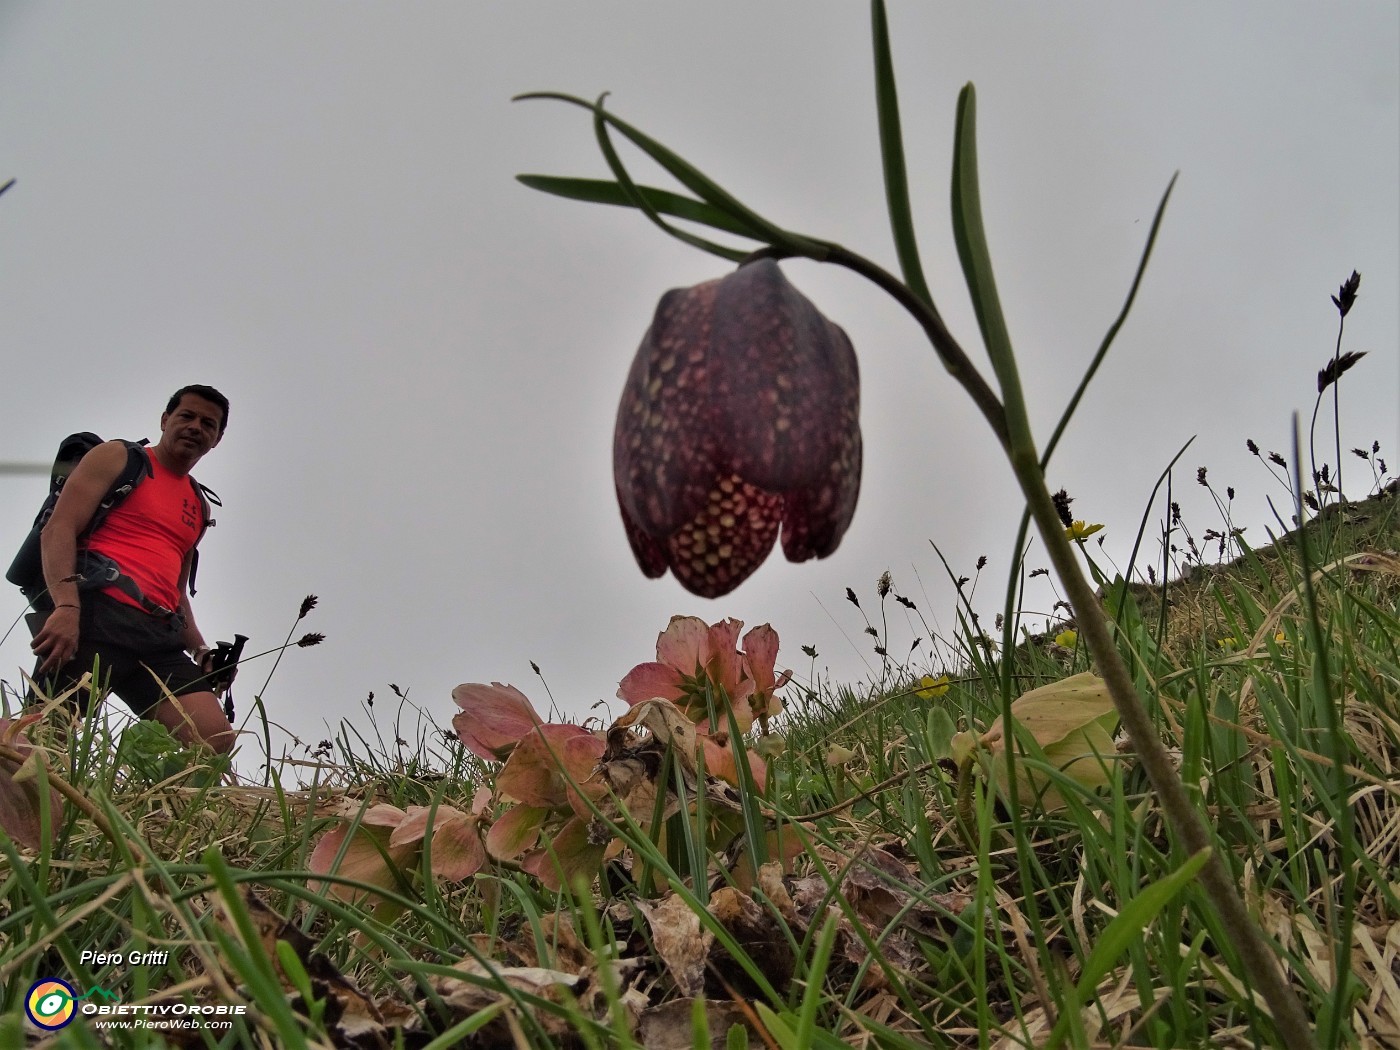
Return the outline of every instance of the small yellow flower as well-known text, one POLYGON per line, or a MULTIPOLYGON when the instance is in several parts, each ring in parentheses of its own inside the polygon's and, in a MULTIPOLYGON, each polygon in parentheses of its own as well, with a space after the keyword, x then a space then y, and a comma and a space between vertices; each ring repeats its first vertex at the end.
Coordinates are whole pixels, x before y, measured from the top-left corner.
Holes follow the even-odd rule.
POLYGON ((1081 542, 1105 528, 1102 524, 1087 524, 1081 520, 1075 520, 1066 530, 1066 536, 1073 541, 1081 542))
POLYGON ((1078 638, 1077 633, 1074 629, 1066 629, 1057 634, 1054 638, 1054 643, 1058 646, 1068 649, 1072 649, 1076 646, 1078 638))
POLYGON ((921 698, 927 700, 931 700, 947 693, 950 685, 949 675, 942 674, 936 677, 928 675, 922 676, 914 692, 921 698))

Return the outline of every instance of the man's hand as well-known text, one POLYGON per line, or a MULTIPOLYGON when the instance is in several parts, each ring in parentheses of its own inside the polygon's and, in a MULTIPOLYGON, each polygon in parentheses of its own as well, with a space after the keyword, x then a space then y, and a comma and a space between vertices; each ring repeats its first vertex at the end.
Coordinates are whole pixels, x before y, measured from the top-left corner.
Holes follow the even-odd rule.
POLYGON ((65 604, 52 610, 31 643, 31 649, 43 660, 38 669, 41 675, 53 673, 76 656, 79 642, 79 610, 77 606, 65 604))

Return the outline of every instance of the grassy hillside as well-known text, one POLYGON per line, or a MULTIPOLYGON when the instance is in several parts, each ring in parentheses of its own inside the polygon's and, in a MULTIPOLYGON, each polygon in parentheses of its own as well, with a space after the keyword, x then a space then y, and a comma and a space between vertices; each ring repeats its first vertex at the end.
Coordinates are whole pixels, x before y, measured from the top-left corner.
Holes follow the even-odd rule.
MULTIPOLYGON (((945 676, 891 662, 876 687, 791 682, 785 711, 747 741, 769 757, 766 792, 752 798, 713 778, 668 779, 664 730, 636 731, 605 761, 631 761, 662 807, 598 808, 589 832, 617 845, 575 889, 550 890, 519 861, 490 860, 462 879, 462 849, 400 820, 422 806, 472 840, 510 807, 478 794, 500 768, 470 755, 453 732, 421 723, 415 740, 389 743, 406 730, 351 729, 259 786, 231 784, 148 725, 115 742, 80 728, 71 748, 56 716, 7 739, 10 756, 29 763, 8 787, 9 812, 31 799, 35 842, 0 835, 0 963, 6 1002, 0 1046, 41 1039, 22 1011, 34 983, 59 977, 87 1004, 248 1006, 224 1028, 111 1032, 84 1015, 50 1037, 59 1045, 362 1046, 1043 1046, 1258 1046, 1274 1041, 1266 1018, 1127 749, 1117 741, 1092 791, 1029 743, 1018 763, 1031 772, 1013 806, 995 783, 997 752, 985 744, 961 763, 954 733, 984 733, 1003 712, 1002 661, 978 630, 954 641, 966 659, 945 676), (93 956, 153 952, 140 966, 93 956), (339 877, 324 885, 310 869, 326 870, 339 856, 339 877)), ((1382 1047, 1400 1040, 1400 621, 1400 502, 1393 487, 1369 500, 1326 511, 1301 534, 1159 585, 1103 586, 1122 648, 1250 906, 1314 1017, 1322 1045, 1382 1047)), ((1089 670, 1068 622, 1017 647, 1006 698, 1089 670)), ((872 600, 916 607, 885 582, 872 600)))

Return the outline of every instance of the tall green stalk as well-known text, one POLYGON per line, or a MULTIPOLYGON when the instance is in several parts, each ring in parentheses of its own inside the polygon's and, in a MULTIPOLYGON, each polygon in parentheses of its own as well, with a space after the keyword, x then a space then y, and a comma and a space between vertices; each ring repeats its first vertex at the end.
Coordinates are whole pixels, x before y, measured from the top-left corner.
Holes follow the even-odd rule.
MULTIPOLYGON (((959 256, 1000 395, 994 391, 944 324, 927 287, 914 236, 886 17, 882 0, 872 0, 877 107, 888 209, 903 280, 838 244, 781 229, 732 196, 687 161, 608 112, 601 103, 563 95, 543 96, 591 109, 599 144, 617 181, 610 182, 531 175, 520 177, 530 187, 570 198, 638 208, 668 234, 725 259, 803 257, 844 267, 872 282, 896 300, 922 328, 943 365, 976 404, 1005 453, 1088 648, 1113 699, 1122 723, 1184 853, 1206 856, 1199 883, 1241 957, 1247 982, 1264 996, 1283 1046, 1305 1050, 1315 1047, 1312 1024, 1286 980, 1273 947, 1254 922, 1220 854, 1215 838, 1195 807, 1118 652, 1106 614, 1080 564, 1053 503, 1031 427, 1011 339, 1000 307, 981 215, 975 133, 975 92, 967 84, 958 99, 952 180, 953 227, 959 256), (625 137, 697 195, 693 200, 632 182, 610 142, 610 129, 625 137), (661 217, 669 213, 758 243, 749 254, 679 230, 661 217)), ((1055 430, 1045 457, 1049 455, 1131 305, 1163 216, 1165 194, 1128 299, 1055 430)))

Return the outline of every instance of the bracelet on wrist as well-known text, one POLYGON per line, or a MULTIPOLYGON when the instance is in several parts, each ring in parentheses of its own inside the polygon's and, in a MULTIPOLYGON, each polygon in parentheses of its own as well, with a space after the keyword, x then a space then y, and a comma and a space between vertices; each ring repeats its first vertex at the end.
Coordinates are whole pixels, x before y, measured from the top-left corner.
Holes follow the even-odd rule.
POLYGON ((62 608, 69 608, 78 609, 82 608, 78 605, 73 603, 60 603, 55 606, 55 609, 62 608))

